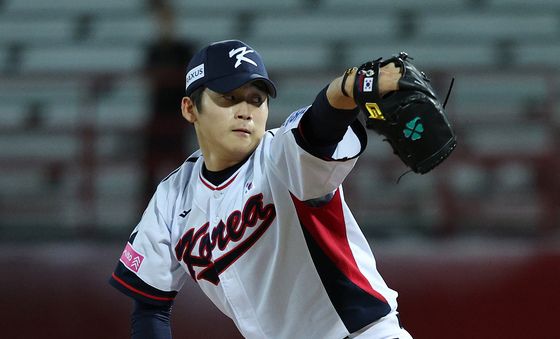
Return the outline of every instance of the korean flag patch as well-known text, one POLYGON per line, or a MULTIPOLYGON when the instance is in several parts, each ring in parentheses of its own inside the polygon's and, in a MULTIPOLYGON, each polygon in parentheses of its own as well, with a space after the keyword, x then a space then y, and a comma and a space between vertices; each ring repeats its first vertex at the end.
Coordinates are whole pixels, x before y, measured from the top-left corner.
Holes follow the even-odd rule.
POLYGON ((368 77, 364 78, 363 88, 363 92, 372 92, 373 88, 373 78, 371 77, 368 77))

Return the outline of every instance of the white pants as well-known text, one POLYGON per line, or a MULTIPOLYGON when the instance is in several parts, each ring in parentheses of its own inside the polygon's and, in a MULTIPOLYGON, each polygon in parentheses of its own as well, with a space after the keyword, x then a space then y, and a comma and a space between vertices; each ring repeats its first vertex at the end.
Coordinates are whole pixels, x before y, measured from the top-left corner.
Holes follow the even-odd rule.
POLYGON ((371 339, 412 339, 412 336, 404 329, 400 327, 399 321, 397 317, 397 313, 395 312, 389 314, 386 316, 371 324, 357 332, 354 333, 348 336, 348 338, 371 339))

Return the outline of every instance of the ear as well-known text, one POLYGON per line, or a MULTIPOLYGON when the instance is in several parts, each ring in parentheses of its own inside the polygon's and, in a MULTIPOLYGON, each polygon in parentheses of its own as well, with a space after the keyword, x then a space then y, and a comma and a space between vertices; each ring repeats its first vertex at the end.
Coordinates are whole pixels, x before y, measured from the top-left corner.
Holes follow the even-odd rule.
POLYGON ((189 97, 183 97, 181 104, 182 115, 188 122, 193 123, 196 121, 197 116, 197 112, 195 112, 196 109, 194 104, 191 98, 189 97))

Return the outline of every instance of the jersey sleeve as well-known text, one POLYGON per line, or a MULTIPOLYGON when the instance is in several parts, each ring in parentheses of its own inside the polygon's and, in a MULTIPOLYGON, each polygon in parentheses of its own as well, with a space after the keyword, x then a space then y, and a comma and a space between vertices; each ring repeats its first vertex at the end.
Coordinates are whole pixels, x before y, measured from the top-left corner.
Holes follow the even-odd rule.
POLYGON ((169 213, 176 198, 176 194, 172 191, 171 178, 161 183, 148 205, 139 223, 135 228, 126 244, 116 268, 109 280, 110 284, 125 294, 143 302, 155 305, 171 305, 175 297, 185 281, 186 273, 182 268, 174 255, 171 239, 170 217, 171 213, 169 213))
POLYGON ((337 143, 332 154, 327 154, 322 150, 317 149, 308 144, 301 135, 298 130, 302 118, 311 105, 292 113, 279 129, 274 131, 270 147, 269 158, 272 170, 288 188, 296 198, 303 201, 325 196, 340 186, 355 164, 359 155, 364 151, 367 144, 367 136, 365 128, 357 119, 349 125, 341 141, 337 143))

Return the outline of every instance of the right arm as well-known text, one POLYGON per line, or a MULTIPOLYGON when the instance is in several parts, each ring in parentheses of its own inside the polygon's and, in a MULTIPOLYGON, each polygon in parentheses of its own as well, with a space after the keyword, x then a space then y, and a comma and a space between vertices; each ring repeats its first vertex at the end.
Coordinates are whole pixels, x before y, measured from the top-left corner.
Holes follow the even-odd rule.
MULTIPOLYGON (((364 126, 356 119, 359 113, 357 106, 352 96, 354 80, 356 71, 354 69, 343 82, 344 76, 337 77, 325 88, 319 93, 311 106, 293 113, 276 133, 272 145, 271 158, 274 171, 286 185, 292 194, 301 200, 312 199, 326 195, 338 188, 353 167, 357 158, 364 150, 367 142, 367 138, 364 126), (343 83, 348 96, 344 95, 341 88, 343 83)), ((399 70, 392 63, 382 68, 380 74, 379 91, 382 95, 398 88, 399 70)))

